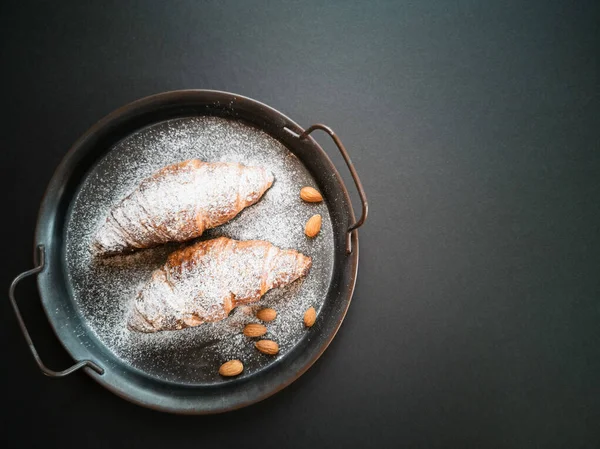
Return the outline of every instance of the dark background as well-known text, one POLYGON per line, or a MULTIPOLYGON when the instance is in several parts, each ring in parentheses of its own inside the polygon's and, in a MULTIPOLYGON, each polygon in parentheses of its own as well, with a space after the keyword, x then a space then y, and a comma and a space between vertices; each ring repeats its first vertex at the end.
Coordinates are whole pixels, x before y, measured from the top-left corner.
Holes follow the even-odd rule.
MULTIPOLYGON (((0 439, 12 447, 222 447, 474 447, 479 448, 600 447, 600 40, 597 2, 420 1, 410 2, 208 2, 194 1, 0 2, 2 119, 0 126, 4 209, 1 284, 6 289, 12 277, 32 266, 33 234, 38 206, 51 174, 71 144, 94 122, 120 105, 153 93, 182 88, 212 88, 239 93, 271 105, 304 126, 320 121, 334 127, 349 149, 370 200, 371 216, 360 233, 361 257, 357 289, 345 324, 324 356, 296 383, 264 402, 233 413, 205 417, 173 416, 144 409, 119 399, 81 373, 56 381, 38 373, 6 299, 1 304, 3 418, 0 439)), ((33 281, 19 288, 19 300, 44 360, 59 370, 70 363, 44 317, 33 281)), ((324 137, 317 137, 332 154, 334 150, 324 137)))

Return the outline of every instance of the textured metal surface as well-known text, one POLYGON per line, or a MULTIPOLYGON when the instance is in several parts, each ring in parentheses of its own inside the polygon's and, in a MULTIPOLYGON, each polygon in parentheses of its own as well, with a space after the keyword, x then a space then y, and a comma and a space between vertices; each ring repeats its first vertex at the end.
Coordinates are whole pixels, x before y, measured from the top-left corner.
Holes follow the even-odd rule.
POLYGON ((324 351, 335 335, 347 311, 355 285, 358 261, 358 237, 356 232, 351 233, 353 252, 347 253, 348 225, 356 222, 347 191, 330 159, 310 136, 299 138, 304 130, 279 112, 253 100, 227 93, 212 91, 176 91, 146 98, 119 109, 95 125, 74 145, 57 170, 49 186, 41 206, 36 234, 36 244, 46 244, 48 269, 39 275, 38 284, 45 311, 60 341, 75 359, 92 359, 106 368, 103 376, 86 369, 93 378, 115 393, 138 404, 161 410, 182 413, 214 413, 238 408, 265 398, 289 384, 309 368, 324 351), (334 269, 319 318, 307 337, 292 348, 286 356, 251 376, 211 386, 191 386, 149 376, 117 357, 94 334, 72 301, 72 288, 65 273, 65 224, 75 196, 89 171, 116 143, 147 126, 175 118, 205 115, 238 120, 258 128, 280 142, 300 160, 326 199, 335 199, 327 202, 331 221, 334 249, 334 269))

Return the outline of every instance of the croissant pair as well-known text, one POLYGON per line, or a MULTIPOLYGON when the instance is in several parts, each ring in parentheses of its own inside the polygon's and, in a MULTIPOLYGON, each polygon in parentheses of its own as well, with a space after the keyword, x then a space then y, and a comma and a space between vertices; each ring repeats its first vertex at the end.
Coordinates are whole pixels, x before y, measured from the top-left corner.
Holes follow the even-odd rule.
MULTIPOLYGON (((270 289, 286 285, 307 274, 311 266, 311 258, 293 250, 283 250, 265 241, 239 241, 222 237, 211 240, 203 241, 172 253, 163 267, 155 271, 136 297, 127 325, 131 330, 146 332, 181 329, 224 319, 236 305, 256 302, 270 289)), ((199 160, 190 160, 165 167, 143 181, 134 191, 111 210, 105 222, 98 231, 92 244, 95 255, 104 256, 124 253, 155 246, 168 242, 182 242, 201 236, 204 231, 226 223, 247 207, 256 203, 271 186, 274 180, 273 175, 260 167, 245 166, 235 163, 206 163, 199 160)))

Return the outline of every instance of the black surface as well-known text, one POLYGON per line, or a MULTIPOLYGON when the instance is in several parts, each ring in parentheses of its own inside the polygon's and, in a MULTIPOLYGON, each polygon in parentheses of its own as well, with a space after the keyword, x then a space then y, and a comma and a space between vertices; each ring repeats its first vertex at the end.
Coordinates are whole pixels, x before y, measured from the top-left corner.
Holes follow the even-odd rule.
MULTIPOLYGON (((37 371, 5 299, 1 315, 3 417, 1 437, 11 447, 166 447, 190 445, 206 447, 392 447, 598 447, 600 440, 600 184, 599 11, 596 2, 358 2, 314 3, 146 2, 5 2, 0 3, 0 51, 3 109, 0 130, 4 200, 2 285, 32 264, 32 237, 38 205, 52 172, 72 142, 99 118, 122 104, 149 94, 177 88, 214 88, 243 94, 273 106, 303 125, 321 121, 335 128, 351 153, 370 200, 371 215, 361 234, 361 260, 356 294, 343 328, 322 359, 297 382, 267 401, 231 414, 208 417, 179 417, 146 410, 115 397, 81 373, 62 380, 48 380, 37 371)), ((17 292, 44 359, 55 369, 71 363, 51 334, 32 282, 17 292)), ((339 168, 343 164, 323 136, 339 168)))

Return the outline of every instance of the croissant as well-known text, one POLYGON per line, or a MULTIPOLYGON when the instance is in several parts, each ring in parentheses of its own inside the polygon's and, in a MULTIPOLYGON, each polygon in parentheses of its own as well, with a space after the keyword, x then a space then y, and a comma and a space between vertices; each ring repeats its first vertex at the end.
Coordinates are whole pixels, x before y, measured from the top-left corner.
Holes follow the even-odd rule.
POLYGON ((241 210, 257 202, 274 181, 273 174, 260 167, 245 166, 235 163, 208 163, 193 159, 165 167, 141 182, 137 189, 111 209, 105 222, 96 234, 91 247, 97 255, 111 255, 143 248, 147 248, 171 241, 181 242, 198 237, 207 229, 223 224, 235 217, 241 210))
POLYGON ((163 267, 154 271, 149 282, 144 285, 135 299, 128 321, 128 326, 131 330, 149 333, 197 326, 203 323, 223 320, 237 305, 256 302, 270 289, 286 285, 307 274, 311 266, 312 259, 294 250, 283 250, 266 241, 238 241, 224 237, 200 242, 171 254, 163 267))

